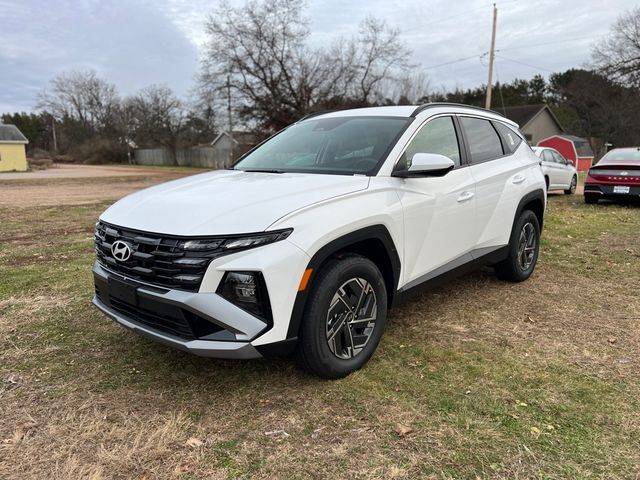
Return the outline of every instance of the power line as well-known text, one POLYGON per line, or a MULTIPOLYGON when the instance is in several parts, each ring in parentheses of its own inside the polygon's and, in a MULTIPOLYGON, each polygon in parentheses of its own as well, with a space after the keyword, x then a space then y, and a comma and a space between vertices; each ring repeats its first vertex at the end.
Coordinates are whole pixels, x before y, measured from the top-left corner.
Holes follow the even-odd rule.
MULTIPOLYGON (((472 59, 477 58, 481 60, 488 55, 489 52, 485 52, 483 53, 474 55, 450 61, 423 67, 419 67, 424 70, 428 70, 459 63, 472 59)), ((552 73, 556 71, 543 67, 524 62, 498 54, 502 50, 498 49, 496 52, 495 56, 504 60, 533 68, 535 69, 542 70, 552 73)))
POLYGON ((480 58, 488 53, 486 51, 484 54, 478 55, 474 55, 467 57, 462 58, 455 60, 442 63, 434 65, 423 67, 421 67, 425 70, 427 70, 437 68, 444 66, 462 62, 465 61, 475 58, 480 58))
POLYGON ((533 68, 539 70, 543 70, 551 73, 555 73, 555 71, 550 69, 534 65, 528 63, 513 59, 505 57, 501 55, 496 54, 496 57, 498 57, 504 60, 519 64, 533 68))

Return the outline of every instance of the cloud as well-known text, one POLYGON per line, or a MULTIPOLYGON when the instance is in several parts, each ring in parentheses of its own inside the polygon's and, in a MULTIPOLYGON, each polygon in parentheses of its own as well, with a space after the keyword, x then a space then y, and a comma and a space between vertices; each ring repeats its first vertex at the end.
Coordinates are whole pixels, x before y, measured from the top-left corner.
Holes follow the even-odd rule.
POLYGON ((0 69, 0 111, 17 110, 31 110, 35 105, 37 92, 46 86, 49 80, 62 71, 93 68, 101 76, 116 84, 121 94, 129 94, 152 83, 166 83, 180 95, 187 94, 198 66, 198 49, 174 23, 168 15, 150 3, 140 3, 115 0, 107 2, 93 1, 76 2, 66 1, 55 2, 30 0, 16 7, 0 2, 0 17, 3 21, 0 37, 0 69))
MULTIPOLYGON (((59 72, 72 69, 93 68, 103 77, 116 84, 120 93, 126 95, 152 83, 165 83, 182 96, 186 95, 198 70, 198 53, 206 39, 204 21, 217 4, 208 0, 145 0, 134 2, 123 0, 24 0, 20 2, 0 1, 0 46, 0 111, 33 110, 37 94, 59 72)), ((311 21, 311 43, 319 47, 340 36, 349 37, 357 32, 359 22, 367 15, 383 18, 400 29, 403 38, 413 51, 413 62, 428 73, 433 87, 474 87, 486 82, 487 62, 481 55, 489 49, 492 11, 490 0, 470 0, 465 2, 409 0, 390 2, 386 0, 310 0, 306 13, 311 21), (467 57, 474 57, 463 61, 433 67, 467 57)), ((611 0, 604 2, 577 0, 527 2, 523 0, 498 1, 498 22, 496 76, 502 82, 581 66, 588 62, 592 43, 605 34, 618 15, 635 5, 631 0, 611 0)), ((241 5, 244 0, 232 0, 232 5, 241 5)))

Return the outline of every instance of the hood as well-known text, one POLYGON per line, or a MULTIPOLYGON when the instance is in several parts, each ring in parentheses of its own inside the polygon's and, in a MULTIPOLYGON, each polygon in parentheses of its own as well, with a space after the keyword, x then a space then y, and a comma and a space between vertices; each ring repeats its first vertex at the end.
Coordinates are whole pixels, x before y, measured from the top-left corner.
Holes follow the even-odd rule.
POLYGON ((128 195, 114 204, 101 215, 100 219, 110 224, 148 232, 185 236, 204 236, 259 232, 263 231, 280 218, 294 211, 331 198, 366 189, 369 182, 369 177, 358 176, 288 173, 280 174, 223 170, 193 176, 165 183, 128 195))

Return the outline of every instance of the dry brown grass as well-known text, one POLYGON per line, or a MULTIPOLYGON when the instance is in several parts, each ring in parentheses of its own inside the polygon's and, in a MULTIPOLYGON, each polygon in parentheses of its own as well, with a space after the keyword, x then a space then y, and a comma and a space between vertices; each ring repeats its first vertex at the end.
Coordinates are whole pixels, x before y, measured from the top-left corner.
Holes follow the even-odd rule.
POLYGON ((639 208, 582 205, 579 197, 554 196, 550 201, 540 265, 532 279, 519 285, 500 282, 487 269, 420 296, 393 312, 378 351, 367 368, 341 381, 324 382, 300 373, 287 361, 230 362, 198 358, 152 343, 111 323, 90 306, 92 248, 89 230, 104 205, 0 209, 0 478, 301 478, 402 479, 425 478, 637 478, 640 473, 640 385, 637 374, 640 363, 640 301, 639 208))

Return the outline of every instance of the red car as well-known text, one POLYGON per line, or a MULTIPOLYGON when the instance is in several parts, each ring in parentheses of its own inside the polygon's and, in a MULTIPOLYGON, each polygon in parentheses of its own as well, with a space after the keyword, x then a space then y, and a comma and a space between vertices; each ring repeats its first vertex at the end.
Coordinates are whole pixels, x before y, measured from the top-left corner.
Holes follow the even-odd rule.
POLYGON ((629 201, 633 200, 640 201, 640 147, 614 149, 609 152, 594 166, 589 170, 585 182, 584 193, 585 202, 589 204, 597 203, 601 199, 629 201))

